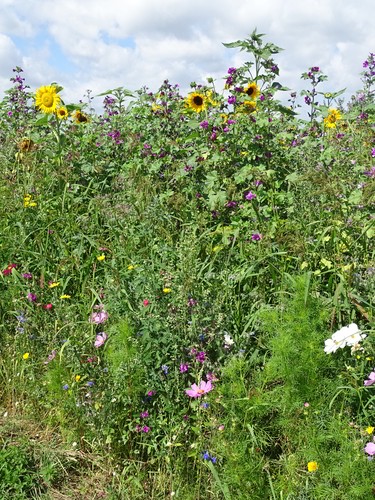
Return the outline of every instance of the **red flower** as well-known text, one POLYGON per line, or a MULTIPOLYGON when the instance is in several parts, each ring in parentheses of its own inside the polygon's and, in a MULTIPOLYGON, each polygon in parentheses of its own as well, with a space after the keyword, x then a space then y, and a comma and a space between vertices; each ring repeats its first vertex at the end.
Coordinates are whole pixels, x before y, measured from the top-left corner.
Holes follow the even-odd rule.
POLYGON ((145 299, 143 300, 143 304, 145 307, 149 305, 149 300, 145 299))
POLYGON ((47 310, 52 310, 53 306, 51 303, 47 303, 49 304, 43 305, 43 308, 47 310))
POLYGON ((17 267, 17 264, 12 263, 10 264, 6 267, 7 268, 3 270, 2 273, 4 276, 9 275, 11 274, 12 270, 13 269, 17 267))

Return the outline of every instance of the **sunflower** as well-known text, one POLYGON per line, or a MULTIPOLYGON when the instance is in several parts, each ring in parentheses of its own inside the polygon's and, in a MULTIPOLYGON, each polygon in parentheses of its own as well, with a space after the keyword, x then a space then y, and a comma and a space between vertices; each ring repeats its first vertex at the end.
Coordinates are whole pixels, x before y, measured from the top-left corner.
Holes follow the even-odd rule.
POLYGON ((256 83, 254 82, 250 82, 243 90, 243 92, 248 95, 251 99, 256 99, 260 94, 260 89, 256 83))
POLYGON ((253 112, 257 109, 255 100, 245 100, 243 103, 244 106, 246 110, 247 111, 251 113, 253 112))
POLYGON ((63 120, 67 119, 69 114, 67 108, 63 106, 56 109, 56 114, 57 118, 63 120))
POLYGON ((36 91, 35 106, 41 110, 42 112, 47 114, 55 112, 57 107, 60 102, 60 97, 57 93, 57 90, 55 86, 42 86, 36 91))
POLYGON ((76 123, 86 123, 88 122, 88 118, 85 114, 78 110, 76 110, 74 114, 74 119, 76 123))
POLYGON ((206 109, 206 105, 207 105, 205 96, 203 94, 196 92, 191 92, 186 99, 186 105, 191 109, 197 112, 197 113, 202 111, 206 109))
POLYGON ((330 107, 328 114, 326 118, 324 118, 324 123, 325 127, 330 128, 336 128, 337 124, 338 121, 342 118, 341 114, 337 109, 331 108, 330 107))

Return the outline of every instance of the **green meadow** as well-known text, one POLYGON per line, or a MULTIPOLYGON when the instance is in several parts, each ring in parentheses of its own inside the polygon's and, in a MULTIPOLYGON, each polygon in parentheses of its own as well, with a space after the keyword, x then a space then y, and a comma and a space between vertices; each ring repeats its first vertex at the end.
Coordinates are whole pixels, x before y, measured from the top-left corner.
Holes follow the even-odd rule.
POLYGON ((23 68, 15 68, 0 105, 0 499, 165 500, 370 500, 375 497, 375 216, 375 54, 358 63, 362 88, 345 103, 343 88, 324 92, 329 80, 320 67, 309 67, 303 75, 305 90, 298 93, 283 86, 276 56, 281 49, 255 31, 246 39, 224 45, 231 51, 246 51, 248 61, 241 67, 223 69, 223 79, 192 82, 190 91, 182 93, 178 85, 164 80, 158 90, 115 88, 68 103, 58 82, 30 89, 23 68))

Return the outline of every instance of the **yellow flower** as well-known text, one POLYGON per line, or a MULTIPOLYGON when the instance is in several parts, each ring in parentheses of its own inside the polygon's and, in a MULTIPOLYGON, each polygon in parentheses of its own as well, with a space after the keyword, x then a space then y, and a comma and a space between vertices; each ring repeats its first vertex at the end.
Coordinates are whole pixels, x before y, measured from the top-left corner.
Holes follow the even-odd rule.
POLYGON ((24 360, 27 360, 29 358, 30 354, 27 352, 25 353, 24 353, 22 357, 23 357, 24 360))
POLYGON ((48 285, 49 288, 54 288, 60 285, 60 282, 50 282, 48 285))
POLYGON ((105 256, 106 255, 102 254, 98 256, 97 255, 97 260, 99 261, 103 261, 105 260, 105 256))
POLYGON ((65 107, 59 107, 58 109, 57 107, 56 114, 57 118, 63 120, 67 119, 69 114, 67 108, 65 107))
POLYGON ((197 113, 205 110, 206 108, 206 99, 204 95, 200 93, 196 92, 191 92, 186 99, 186 105, 191 109, 197 112, 197 113))
POLYGON ((247 94, 252 100, 256 99, 259 95, 260 93, 260 89, 256 83, 254 82, 250 82, 243 90, 243 92, 247 94))
POLYGON ((129 265, 128 265, 127 269, 130 270, 136 269, 135 268, 135 266, 131 264, 129 265))
POLYGON ((373 426, 369 426, 366 428, 366 432, 369 434, 373 434, 375 428, 373 426))
POLYGON ((326 118, 324 118, 324 123, 325 127, 330 128, 336 128, 337 122, 342 119, 341 114, 337 109, 331 108, 330 107, 328 114, 326 118))
POLYGON ((81 377, 80 375, 76 375, 75 377, 75 381, 78 382, 80 381, 81 377))
POLYGON ((310 461, 309 463, 308 461, 307 468, 309 472, 315 472, 318 468, 319 467, 317 462, 315 461, 310 461))
POLYGON ((162 106, 155 103, 152 103, 152 104, 151 108, 153 112, 155 112, 159 111, 163 109, 162 106))
POLYGON ((163 293, 167 294, 171 292, 171 288, 166 287, 164 288, 163 289, 163 293))
POLYGON ((28 194, 27 193, 24 197, 23 201, 24 205, 25 208, 29 207, 33 207, 37 205, 37 203, 33 201, 32 200, 32 195, 28 194))
POLYGON ((65 294, 64 294, 60 296, 60 299, 70 299, 71 297, 71 295, 65 294))
POLYGON ((256 111, 257 107, 256 106, 256 102, 253 100, 245 100, 243 103, 246 109, 246 111, 252 112, 256 111))
POLYGON ((36 92, 35 104, 37 108, 39 108, 42 112, 47 114, 55 112, 57 107, 60 102, 60 97, 57 93, 57 90, 55 86, 41 86, 36 92))
POLYGON ((78 110, 76 110, 74 114, 74 118, 75 122, 80 124, 82 123, 86 123, 88 122, 88 118, 85 114, 78 110))

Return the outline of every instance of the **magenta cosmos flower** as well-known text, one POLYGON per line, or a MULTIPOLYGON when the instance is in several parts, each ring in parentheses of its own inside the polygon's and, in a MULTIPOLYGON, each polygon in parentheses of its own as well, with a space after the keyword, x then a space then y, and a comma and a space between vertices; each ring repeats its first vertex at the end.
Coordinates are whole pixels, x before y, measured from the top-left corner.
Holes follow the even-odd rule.
POLYGON ((206 382, 202 380, 199 385, 195 384, 194 384, 190 387, 192 388, 185 391, 187 395, 193 398, 197 398, 211 391, 212 389, 212 385, 211 381, 206 382))

